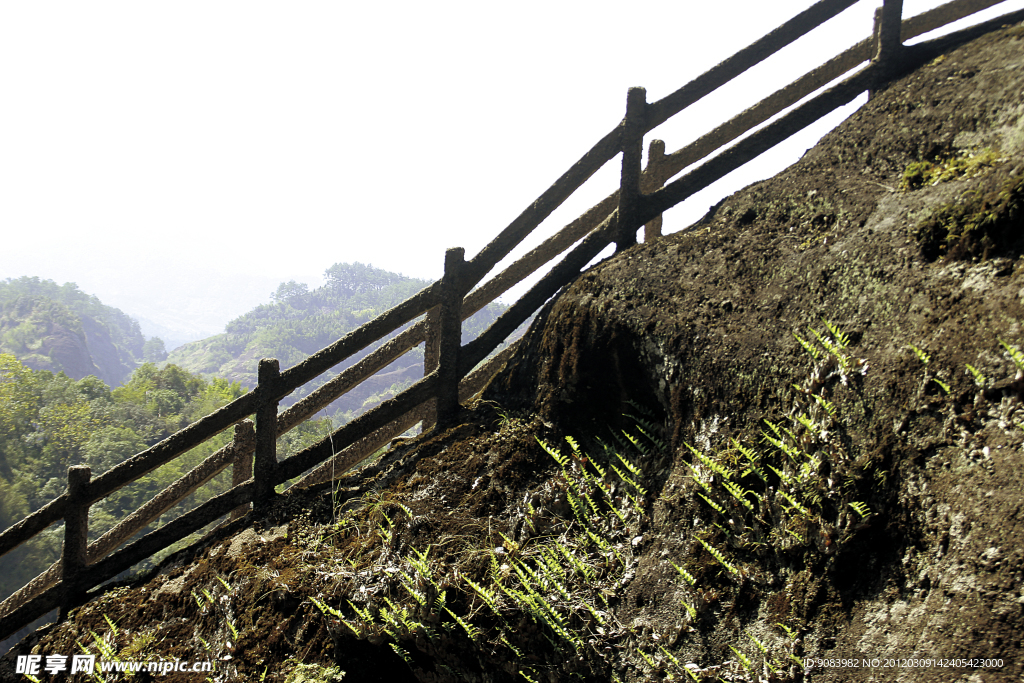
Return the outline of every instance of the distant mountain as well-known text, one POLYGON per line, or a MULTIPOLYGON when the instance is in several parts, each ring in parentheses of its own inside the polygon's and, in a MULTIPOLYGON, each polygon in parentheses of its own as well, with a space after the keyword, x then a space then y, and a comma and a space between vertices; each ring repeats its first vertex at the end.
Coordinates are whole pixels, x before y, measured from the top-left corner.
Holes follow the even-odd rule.
POLYGON ((206 338, 217 334, 214 330, 184 323, 179 323, 175 326, 164 324, 141 315, 132 315, 138 321, 143 334, 147 337, 159 337, 164 343, 166 349, 171 350, 190 342, 206 338))
MULTIPOLYGON (((249 388, 257 384, 257 365, 260 358, 273 357, 280 361, 282 369, 292 366, 386 310, 396 305, 430 284, 427 280, 412 278, 358 263, 337 263, 325 271, 326 283, 311 291, 307 285, 293 281, 282 283, 271 296, 271 301, 229 322, 225 333, 179 347, 169 354, 168 362, 208 377, 221 377, 249 388)), ((422 377, 422 349, 416 349, 335 403, 330 413, 346 419, 422 377)), ((506 308, 502 305, 492 304, 471 317, 463 326, 464 343, 478 335, 506 308)), ((334 375, 329 374, 288 397, 287 402, 298 400, 334 375)), ((339 371, 353 364, 379 345, 374 345, 335 368, 339 371)))
POLYGON ((160 354, 161 344, 147 344, 136 321, 120 310, 103 304, 97 297, 83 293, 73 282, 58 286, 53 280, 42 280, 36 276, 0 281, 0 353, 14 354, 25 366, 38 370, 62 371, 75 380, 94 375, 113 388, 124 382, 149 352, 160 354))

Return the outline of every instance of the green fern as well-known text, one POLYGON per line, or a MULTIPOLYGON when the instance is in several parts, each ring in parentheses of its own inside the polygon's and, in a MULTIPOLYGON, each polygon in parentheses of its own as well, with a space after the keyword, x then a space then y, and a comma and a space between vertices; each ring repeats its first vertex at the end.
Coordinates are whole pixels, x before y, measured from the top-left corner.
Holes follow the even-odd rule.
POLYGON ((115 623, 109 618, 109 616, 104 613, 103 616, 111 631, 112 637, 116 638, 118 634, 118 630, 115 623))
POLYGON ((821 351, 794 332, 793 335, 804 349, 815 361, 819 359, 821 354, 821 351))
POLYGON ((695 586, 696 580, 688 571, 681 567, 677 565, 673 562, 673 566, 684 580, 691 586, 695 586))
POLYGON ((637 647, 636 650, 641 656, 647 664, 652 670, 657 670, 657 666, 653 659, 648 655, 639 647, 637 647))
POLYGON ((987 380, 985 376, 976 368, 970 364, 966 364, 966 368, 974 378, 975 383, 978 387, 983 388, 987 385, 987 380))
POLYGON ((465 621, 456 614, 449 608, 445 607, 445 609, 461 627, 462 627, 469 637, 471 641, 475 642, 481 638, 481 631, 470 623, 465 621))
POLYGON ((810 511, 799 503, 794 497, 784 491, 780 490, 777 492, 786 499, 792 506, 790 509, 796 509, 803 517, 810 517, 810 511))
POLYGON ((854 501, 849 503, 849 506, 862 518, 866 518, 871 514, 870 510, 867 505, 863 502, 854 501))
POLYGON ((389 643, 389 645, 395 653, 405 661, 408 666, 412 667, 414 663, 409 653, 404 649, 395 643, 389 643))
POLYGON ((535 439, 540 445, 556 462, 563 470, 567 468, 570 460, 569 456, 561 454, 559 450, 551 447, 539 438, 535 436, 535 439))
POLYGON ((917 356, 923 365, 927 366, 931 360, 931 356, 921 349, 913 344, 909 344, 908 346, 917 356))
POLYGON ((725 510, 718 504, 706 496, 699 492, 698 491, 698 496, 704 500, 710 506, 721 515, 724 517, 726 514, 725 510))
POLYGON ((820 406, 825 409, 828 414, 832 419, 836 419, 837 413, 836 409, 833 403, 830 402, 823 397, 818 395, 814 395, 813 397, 820 406))
POLYGON ((750 491, 747 491, 737 484, 730 481, 724 481, 723 485, 730 494, 751 512, 754 512, 754 508, 751 502, 745 496, 754 492, 750 491))
POLYGON ((1011 357, 1018 371, 1024 372, 1024 353, 1016 346, 1009 344, 1000 338, 998 341, 1011 357))
POLYGON ((723 480, 731 480, 734 475, 733 471, 726 467, 716 460, 707 456, 686 442, 687 447, 699 461, 702 464, 711 471, 721 476, 723 480))
MULTIPOLYGON (((826 350, 835 358, 845 376, 851 370, 850 357, 843 352, 846 346, 840 339, 836 339, 834 335, 832 339, 825 335, 823 335, 811 327, 811 331, 826 350)), ((832 329, 830 326, 829 330, 831 333, 832 329)), ((848 338, 844 338, 848 343, 848 338)))
POLYGON ((836 343, 841 350, 845 350, 850 344, 850 338, 848 334, 841 332, 837 326, 825 319, 821 320, 826 326, 836 343))
POLYGON ((698 537, 697 539, 706 550, 724 567, 731 573, 737 575, 739 574, 739 570, 733 565, 729 563, 721 552, 706 542, 702 539, 698 537))
POLYGON ((734 647, 730 645, 730 649, 735 653, 741 664, 748 674, 752 676, 756 673, 755 667, 749 658, 743 653, 734 647))

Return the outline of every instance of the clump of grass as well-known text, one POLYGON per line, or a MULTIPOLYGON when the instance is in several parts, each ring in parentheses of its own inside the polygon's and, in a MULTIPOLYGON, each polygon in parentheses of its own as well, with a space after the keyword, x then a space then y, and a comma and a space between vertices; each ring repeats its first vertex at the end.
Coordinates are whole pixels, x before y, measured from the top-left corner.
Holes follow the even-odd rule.
POLYGON ((1011 176, 1002 182, 998 189, 987 192, 978 190, 965 193, 959 200, 940 206, 917 226, 915 235, 925 257, 932 260, 942 257, 957 260, 985 259, 1003 253, 1020 253, 1024 247, 1024 239, 1019 228, 1024 216, 1024 176, 1011 176))
POLYGON ((963 177, 976 177, 990 170, 1002 159, 999 153, 988 147, 976 153, 930 161, 920 161, 909 164, 905 170, 900 183, 900 190, 909 191, 963 177))

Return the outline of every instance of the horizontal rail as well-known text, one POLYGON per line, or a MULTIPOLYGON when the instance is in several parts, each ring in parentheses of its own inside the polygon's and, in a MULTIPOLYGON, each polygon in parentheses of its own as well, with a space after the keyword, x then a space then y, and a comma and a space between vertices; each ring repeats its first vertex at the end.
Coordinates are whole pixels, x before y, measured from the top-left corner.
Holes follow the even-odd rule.
POLYGON ((905 42, 921 35, 959 20, 983 10, 999 4, 1005 0, 954 0, 905 20, 901 23, 901 40, 905 42))
MULTIPOLYGON (((237 457, 253 453, 253 444, 229 445, 214 454, 159 495, 90 545, 89 558, 91 563, 105 555, 150 523, 157 517, 221 471, 237 457)), ((278 417, 278 436, 282 435, 307 419, 332 401, 406 352, 425 338, 425 324, 421 322, 404 331, 285 411, 278 417)), ((589 212, 503 272, 504 278, 486 289, 474 291, 466 297, 463 314, 465 319, 484 307, 513 284, 509 271, 516 268, 512 275, 522 277, 539 267, 538 259, 554 250, 561 251, 583 232, 590 230, 593 222, 589 212)), ((0 535, 0 542, 8 541, 12 548, 63 517, 66 505, 62 496, 0 535)), ((10 600, 12 604, 24 601, 24 593, 36 594, 56 581, 60 568, 59 561, 36 579, 43 579, 42 583, 35 580, 0 604, 0 613, 7 611, 4 604, 10 600)), ((396 433, 402 433, 419 421, 421 417, 396 433)), ((93 488, 104 483, 98 478, 93 483, 93 488)), ((141 455, 151 455, 150 449, 141 455)))
POLYGON ((247 420, 236 425, 236 435, 234 440, 209 456, 95 541, 88 546, 88 562, 92 564, 104 557, 147 526, 162 514, 199 488, 247 453, 251 453, 254 447, 254 435, 252 423, 247 420))
MULTIPOLYGON (((684 176, 661 189, 644 196, 642 215, 646 222, 691 196, 832 111, 847 104, 872 86, 877 73, 872 67, 867 67, 827 90, 684 176)), ((902 62, 903 70, 912 68, 926 59, 928 55, 971 39, 1020 16, 1022 12, 1013 12, 934 40, 906 48, 902 62)), ((991 0, 956 0, 939 8, 941 16, 958 20, 971 15, 979 5, 991 6, 991 0)), ((863 41, 835 59, 849 60, 863 49, 863 41)), ((932 30, 936 27, 931 22, 917 22, 918 29, 932 30)), ((675 155, 695 147, 699 140, 675 155)))
POLYGON ((250 392, 186 427, 146 450, 126 460, 93 479, 89 486, 90 502, 95 502, 207 440, 253 413, 258 399, 257 392, 250 392))
POLYGON ((274 475, 274 484, 278 485, 302 474, 307 470, 317 465, 349 445, 367 436, 391 421, 397 419, 424 401, 436 397, 437 377, 436 371, 420 380, 396 396, 383 402, 370 411, 359 416, 335 430, 332 434, 301 452, 279 462, 274 475))
MULTIPOLYGON (((91 481, 88 488, 90 503, 94 503, 188 451, 255 412, 256 405, 262 398, 258 386, 256 391, 246 394, 117 465, 91 481)), ((434 283, 282 374, 277 386, 281 396, 286 395, 311 379, 436 305, 439 287, 434 283)), ((0 555, 5 554, 63 517, 66 512, 66 499, 61 497, 0 534, 0 555)))
POLYGON ((852 101, 872 85, 876 72, 873 67, 866 67, 853 76, 809 101, 680 178, 661 189, 645 196, 641 211, 643 222, 648 221, 703 189, 832 111, 852 101))
POLYGON ((251 501, 255 482, 250 480, 210 499, 201 505, 166 524, 85 569, 85 578, 88 584, 94 586, 111 579, 159 551, 183 539, 229 513, 235 508, 251 501))
POLYGON ((459 362, 460 373, 465 374, 486 358, 499 344, 562 287, 570 281, 612 241, 616 213, 606 219, 524 295, 493 322, 491 326, 473 341, 463 347, 459 362))
MULTIPOLYGON (((688 145, 666 156, 657 166, 656 183, 661 184, 687 167, 709 156, 719 149, 845 73, 871 59, 874 46, 872 37, 859 42, 741 113, 688 145)), ((955 0, 902 21, 901 36, 906 41, 1000 3, 1005 0, 955 0)))
POLYGON ((434 282, 408 299, 392 308, 299 363, 280 374, 279 382, 284 392, 274 398, 279 399, 315 378, 349 357, 431 309, 439 303, 440 283, 434 282))
MULTIPOLYGON (((87 556, 89 564, 95 563, 134 536, 162 514, 214 477, 247 452, 252 453, 252 423, 242 422, 249 427, 231 443, 221 448, 109 530, 96 540, 88 545, 87 556)), ((14 610, 57 582, 60 578, 63 561, 59 559, 23 587, 0 602, 0 615, 14 610)))
POLYGON ((860 0, 821 0, 766 35, 722 62, 670 95, 647 105, 645 132, 649 131, 780 50, 853 5, 860 0))
POLYGON ((303 488, 330 481, 349 471, 395 438, 430 416, 431 412, 428 407, 430 398, 403 415, 345 448, 317 466, 299 481, 290 486, 288 490, 303 488))
POLYGON ((61 578, 63 567, 63 559, 58 560, 46 569, 8 597, 0 605, 0 615, 4 615, 14 613, 40 596, 58 584, 61 578))
POLYGON ((468 286, 473 287, 500 261, 574 192, 606 163, 620 152, 621 128, 617 127, 607 134, 582 157, 475 257, 467 263, 465 275, 468 286))
POLYGON ((346 369, 299 401, 282 412, 278 417, 278 437, 311 417, 341 396, 397 359, 424 340, 426 326, 423 321, 419 321, 379 347, 352 366, 346 369))
MULTIPOLYGON (((150 523, 154 519, 232 463, 241 452, 253 452, 252 434, 248 438, 239 444, 233 443, 219 450, 170 486, 155 498, 110 530, 90 546, 88 555, 91 566, 98 566, 98 560, 150 523)), ((0 614, 15 613, 42 593, 57 583, 61 573, 62 561, 58 561, 18 591, 0 603, 0 614)), ((360 422, 372 424, 377 421, 387 420, 379 429, 387 426, 389 413, 382 416, 372 411, 360 417, 371 418, 360 422)), ((353 429, 346 429, 353 423, 349 423, 326 440, 353 438, 350 434, 359 433, 353 429)), ((424 385, 429 392, 433 390, 434 378, 429 376, 430 382, 422 380, 418 385, 424 385)), ((251 497, 237 504, 241 505, 252 502, 251 497)), ((213 518, 202 523, 199 528, 210 522, 213 518)), ((294 461, 293 457, 286 462, 294 461)))
MULTIPOLYGON (((466 295, 462 307, 462 319, 466 320, 489 304, 595 228, 614 208, 619 193, 615 192, 525 255, 480 287, 466 295)), ((409 350, 426 339, 426 321, 419 321, 281 413, 278 417, 279 436, 306 420, 363 381, 396 360, 409 350)))
MULTIPOLYGON (((854 4, 859 0, 820 0, 820 1, 756 42, 720 64, 669 96, 647 106, 645 133, 758 63, 854 4)), ((502 259, 601 167, 621 151, 621 125, 607 134, 475 257, 467 264, 467 280, 474 286, 502 259)))
MULTIPOLYGON (((191 511, 171 521, 85 569, 79 579, 79 586, 96 586, 111 579, 159 551, 201 529, 208 524, 229 513, 234 508, 251 500, 254 482, 249 481, 215 497, 191 511)), ((57 607, 62 597, 62 583, 50 588, 9 613, 0 616, 0 639, 5 639, 24 625, 48 613, 57 607)))
MULTIPOLYGON (((290 488, 302 488, 325 482, 338 477, 351 469, 398 436, 429 416, 429 399, 401 417, 344 449, 318 466, 290 488)), ((507 361, 518 347, 521 340, 517 340, 490 359, 485 364, 461 380, 459 390, 459 401, 463 402, 476 395, 507 361)))
POLYGON ((615 209, 618 201, 618 191, 615 191, 527 254, 504 271, 467 295, 464 306, 478 310, 482 307, 482 302, 491 302, 533 273, 542 265, 567 249, 574 243, 598 227, 603 220, 615 209))
POLYGON ((65 493, 50 501, 18 522, 5 529, 0 535, 0 555, 6 554, 42 531, 52 524, 63 519, 69 507, 68 497, 65 493))
POLYGON ((872 45, 871 40, 864 40, 788 85, 686 146, 666 156, 658 166, 658 180, 663 183, 687 167, 706 157, 835 79, 870 59, 872 45))
POLYGON ((59 608, 62 592, 62 586, 54 585, 41 594, 15 609, 12 612, 0 615, 0 639, 6 639, 28 624, 59 608))
MULTIPOLYGON (((618 127, 603 138, 467 265, 467 280, 474 284, 584 182, 604 164, 618 153, 621 133, 618 127)), ((682 107, 693 97, 700 98, 705 87, 712 90, 846 8, 856 0, 822 0, 782 26, 672 95, 650 106, 649 125, 657 125, 657 119, 676 106, 682 107)), ((248 395, 199 421, 96 478, 90 485, 90 498, 94 502, 172 459, 255 411, 253 396, 248 395)), ((438 284, 434 283, 404 302, 281 374, 279 385, 280 398, 437 304, 438 284)), ((493 291, 515 283, 511 274, 492 286, 493 291)), ((316 397, 328 395, 345 382, 340 381, 316 397)), ((472 305, 491 294, 489 289, 486 295, 471 295, 472 305)), ((305 411, 295 411, 286 424, 297 424, 290 421, 305 411)), ((9 538, 23 537, 12 528, 9 538)), ((0 551, 7 539, 0 535, 0 551)), ((303 408, 317 404, 311 400, 303 408)))
MULTIPOLYGON (((1015 24, 1024 21, 1024 10, 1018 10, 1004 14, 983 22, 925 42, 918 43, 904 48, 905 58, 902 65, 906 69, 912 69, 929 61, 940 54, 957 47, 1008 24, 1015 24)), ((962 3, 969 4, 974 0, 959 0, 949 5, 962 3)))

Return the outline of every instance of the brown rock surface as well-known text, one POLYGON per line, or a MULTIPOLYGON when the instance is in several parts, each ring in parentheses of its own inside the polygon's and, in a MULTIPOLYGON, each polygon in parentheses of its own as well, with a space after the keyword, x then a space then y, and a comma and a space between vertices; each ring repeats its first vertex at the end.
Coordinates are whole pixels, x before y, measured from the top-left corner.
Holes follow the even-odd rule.
POLYGON ((139 658, 218 659, 217 680, 298 680, 299 664, 317 664, 323 681, 334 663, 360 681, 656 680, 704 679, 849 681, 1020 680, 1022 668, 1024 549, 1021 380, 1023 306, 1024 30, 1015 26, 987 36, 931 63, 882 92, 786 172, 735 194, 691 230, 635 247, 589 270, 548 306, 528 334, 524 349, 453 428, 401 444, 364 478, 349 477, 335 493, 286 495, 248 534, 244 553, 232 553, 231 529, 166 566, 161 574, 108 592, 6 656, 0 678, 12 670, 15 653, 68 653, 93 630, 139 658), (615 445, 612 426, 628 428, 643 448, 615 445), (562 447, 559 466, 536 439, 562 447), (637 472, 609 452, 625 453, 637 472), (579 438, 579 454, 561 439, 579 438), (103 616, 120 625, 113 636, 103 616))

